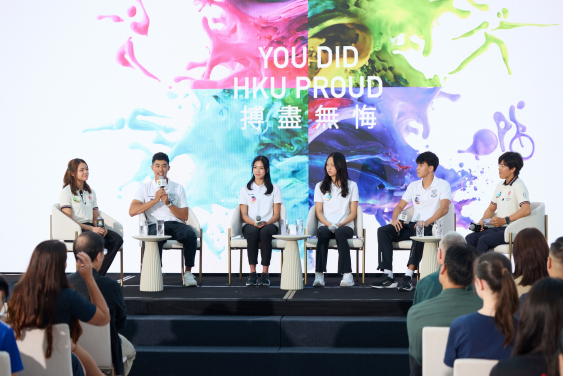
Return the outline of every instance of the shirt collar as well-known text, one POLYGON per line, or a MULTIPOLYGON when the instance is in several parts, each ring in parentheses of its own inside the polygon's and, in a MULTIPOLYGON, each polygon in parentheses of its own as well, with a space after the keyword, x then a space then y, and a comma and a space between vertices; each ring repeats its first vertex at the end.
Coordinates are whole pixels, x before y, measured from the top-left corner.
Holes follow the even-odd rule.
MULTIPOLYGON (((435 175, 433 179, 429 188, 434 187, 436 187, 438 183, 437 179, 438 179, 435 175)), ((419 179, 421 180, 418 180, 419 184, 422 189, 424 189, 423 184, 423 179, 419 179)))
POLYGON ((257 185, 256 182, 253 182, 251 186, 252 191, 253 190, 255 189, 259 190, 266 185, 265 184, 264 182, 262 185, 257 185))
POLYGON ((467 289, 461 288, 450 288, 442 290, 442 291, 440 295, 460 295, 466 293, 467 293, 467 289))
POLYGON ((503 185, 508 186, 506 185, 510 186, 514 185, 513 184, 518 178, 516 175, 510 182, 509 181, 507 185, 506 180, 503 182, 503 185))

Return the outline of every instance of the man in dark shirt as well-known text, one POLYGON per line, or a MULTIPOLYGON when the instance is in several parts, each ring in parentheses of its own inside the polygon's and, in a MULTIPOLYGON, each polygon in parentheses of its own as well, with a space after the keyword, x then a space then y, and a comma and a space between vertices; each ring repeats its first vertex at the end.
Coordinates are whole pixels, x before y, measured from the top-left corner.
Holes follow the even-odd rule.
MULTIPOLYGON (((112 360, 116 374, 126 376, 129 372, 136 354, 132 344, 124 337, 117 333, 124 327, 127 313, 122 291, 121 286, 113 279, 100 275, 98 271, 102 264, 104 259, 104 241, 101 236, 93 232, 84 232, 75 240, 73 250, 75 255, 80 252, 88 254, 92 261, 92 270, 94 278, 100 290, 106 301, 111 315, 110 328, 112 360), (127 358, 125 365, 123 362, 123 357, 127 358)), ((69 275, 68 279, 73 288, 81 295, 88 300, 90 300, 88 289, 84 280, 78 272, 69 275)))

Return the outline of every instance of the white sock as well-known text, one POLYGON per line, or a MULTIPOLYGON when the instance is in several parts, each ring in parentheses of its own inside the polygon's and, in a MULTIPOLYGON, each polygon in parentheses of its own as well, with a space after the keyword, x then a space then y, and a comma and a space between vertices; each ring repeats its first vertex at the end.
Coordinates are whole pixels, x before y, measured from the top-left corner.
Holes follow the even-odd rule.
POLYGON ((324 277, 324 273, 320 272, 315 272, 315 276, 318 277, 324 277))
POLYGON ((389 270, 385 269, 384 272, 384 273, 388 275, 389 278, 393 278, 393 272, 389 270))
POLYGON ((406 273, 405 271, 405 276, 408 276, 412 278, 414 273, 414 271, 413 270, 407 269, 406 273))

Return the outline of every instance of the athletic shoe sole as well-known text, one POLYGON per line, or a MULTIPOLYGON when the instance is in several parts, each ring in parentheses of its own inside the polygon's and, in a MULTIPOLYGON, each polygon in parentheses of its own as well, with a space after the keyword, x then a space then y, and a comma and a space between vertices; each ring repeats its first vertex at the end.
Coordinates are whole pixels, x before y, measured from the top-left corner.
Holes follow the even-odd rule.
POLYGON ((399 287, 398 290, 401 291, 412 291, 413 289, 412 285, 410 288, 399 287))
POLYGON ((246 283, 246 286, 257 286, 257 284, 255 283, 246 283))
POLYGON ((383 289, 386 288, 395 288, 399 285, 398 284, 397 282, 394 283, 387 286, 375 286, 371 285, 371 288, 383 289))
POLYGON ((325 285, 325 283, 320 282, 316 282, 316 281, 313 283, 313 287, 324 287, 325 285))
POLYGON ((341 281, 340 286, 341 287, 350 287, 354 286, 354 282, 351 283, 353 284, 349 284, 343 281, 341 281))

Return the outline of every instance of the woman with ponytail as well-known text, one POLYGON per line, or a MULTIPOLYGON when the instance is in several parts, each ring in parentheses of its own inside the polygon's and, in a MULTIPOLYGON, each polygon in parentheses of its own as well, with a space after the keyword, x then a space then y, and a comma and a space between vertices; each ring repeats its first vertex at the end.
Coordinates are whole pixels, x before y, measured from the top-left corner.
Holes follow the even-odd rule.
POLYGON ((499 360, 509 358, 512 353, 516 327, 518 322, 514 315, 518 308, 519 302, 516 286, 511 271, 511 263, 506 256, 491 251, 481 256, 476 260, 474 270, 474 287, 478 295, 483 301, 483 308, 476 312, 465 316, 461 316, 452 322, 450 329, 444 362, 448 367, 453 367, 455 360, 459 358, 473 358, 499 360))
POLYGON ((103 276, 106 274, 117 253, 123 244, 123 239, 119 234, 106 228, 97 226, 97 219, 99 215, 96 193, 90 187, 87 182, 89 175, 89 168, 85 161, 76 157, 69 162, 63 180, 63 187, 59 199, 62 212, 78 224, 83 231, 91 231, 101 235, 104 239, 104 246, 108 251, 100 268, 97 272, 103 276))
POLYGON ((8 322, 12 327, 17 339, 21 338, 23 329, 45 329, 47 340, 45 357, 50 358, 54 349, 52 332, 54 324, 67 324, 70 330, 73 375, 84 375, 85 370, 88 376, 97 375, 103 375, 90 355, 77 343, 82 331, 79 320, 93 325, 103 326, 110 322, 110 315, 108 307, 93 277, 91 260, 87 254, 83 253, 77 254, 78 271, 86 282, 92 303, 83 298, 80 294, 71 288, 65 273, 67 253, 66 247, 61 241, 53 240, 40 243, 33 252, 27 270, 15 287, 8 308, 8 322))
POLYGON ((243 223, 243 235, 247 242, 247 247, 250 272, 246 286, 270 286, 269 269, 272 251, 272 243, 273 235, 278 234, 278 223, 280 216, 281 205, 283 201, 280 188, 271 181, 269 159, 264 156, 257 156, 252 163, 252 177, 248 183, 240 189, 239 201, 241 216, 243 223), (259 247, 261 251, 262 274, 258 280, 256 269, 259 247))

